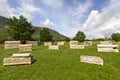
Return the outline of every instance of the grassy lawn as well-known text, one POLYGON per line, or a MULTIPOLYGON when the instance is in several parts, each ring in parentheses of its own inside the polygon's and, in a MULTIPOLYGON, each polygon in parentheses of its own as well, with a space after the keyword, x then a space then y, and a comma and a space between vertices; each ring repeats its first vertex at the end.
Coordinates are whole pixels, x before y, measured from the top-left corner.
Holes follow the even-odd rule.
MULTIPOLYGON (((32 65, 28 65, 12 66, 3 66, 3 58, 11 56, 14 53, 18 53, 18 49, 4 50, 2 43, 0 46, 0 80, 120 80, 120 53, 99 53, 96 51, 97 47, 95 46, 100 42, 95 42, 94 41, 93 46, 88 46, 83 50, 70 50, 69 47, 68 43, 64 43, 66 44, 64 46, 60 46, 60 50, 55 50, 57 51, 52 50, 48 50, 48 47, 43 46, 45 45, 41 45, 38 47, 34 47, 32 52, 31 52, 35 61, 32 65), (103 66, 90 64, 80 62, 80 55, 84 55, 99 56, 104 59, 104 64, 103 66)), ((119 46, 119 52, 120 50, 120 42, 113 42, 114 44, 118 44, 119 46)))

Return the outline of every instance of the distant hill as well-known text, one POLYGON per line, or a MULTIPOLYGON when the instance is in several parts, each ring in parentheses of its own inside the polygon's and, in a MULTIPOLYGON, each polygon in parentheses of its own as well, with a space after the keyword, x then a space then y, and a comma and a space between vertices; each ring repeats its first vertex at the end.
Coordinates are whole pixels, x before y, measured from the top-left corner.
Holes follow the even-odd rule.
POLYGON ((3 27, 8 25, 7 20, 8 22, 8 18, 1 16, 0 17, 0 28, 4 28, 3 27))
MULTIPOLYGON (((66 40, 64 39, 69 38, 65 36, 54 30, 48 28, 51 33, 55 39, 60 40, 66 40)), ((38 35, 40 34, 40 31, 41 27, 34 27, 35 33, 33 34, 38 35)))
MULTIPOLYGON (((2 16, 0 16, 0 33, 4 33, 5 31, 5 26, 9 25, 8 24, 7 21, 8 23, 8 18, 6 18, 2 16)), ((55 39, 60 40, 65 40, 67 37, 54 30, 50 29, 49 30, 55 39)), ((38 39, 39 38, 39 34, 40 28, 36 26, 33 27, 35 31, 34 35, 35 39, 37 38, 38 39)))

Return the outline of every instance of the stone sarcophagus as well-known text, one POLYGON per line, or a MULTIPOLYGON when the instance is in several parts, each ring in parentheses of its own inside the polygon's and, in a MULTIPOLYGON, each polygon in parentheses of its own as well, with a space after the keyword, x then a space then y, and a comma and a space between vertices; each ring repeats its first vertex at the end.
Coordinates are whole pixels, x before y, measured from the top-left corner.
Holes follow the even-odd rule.
POLYGON ((103 45, 112 45, 112 42, 110 41, 101 41, 100 44, 103 45))
POLYGON ((44 42, 44 45, 47 46, 52 45, 52 42, 44 42))
POLYGON ((84 45, 70 45, 70 49, 84 49, 84 45))
POLYGON ((14 54, 10 57, 6 58, 3 59, 3 65, 17 65, 30 64, 33 62, 33 58, 31 54, 29 53, 21 53, 23 54, 19 53, 21 54, 14 54))
POLYGON ((88 63, 92 64, 103 65, 103 59, 101 57, 93 56, 80 56, 80 62, 88 63))
POLYGON ((59 41, 58 40, 57 45, 64 45, 64 41, 59 41))
POLYGON ((92 46, 92 41, 85 41, 84 44, 86 46, 92 46))
POLYGON ((23 44, 19 45, 19 52, 20 52, 32 51, 32 44, 23 44))
POLYGON ((70 49, 84 49, 84 45, 78 45, 78 41, 70 41, 70 49))
POLYGON ((5 41, 4 45, 4 49, 10 49, 19 48, 20 41, 5 41))
POLYGON ((97 46, 97 51, 100 52, 119 52, 117 48, 118 48, 118 45, 105 45, 101 44, 103 45, 100 44, 98 45, 97 46))
POLYGON ((38 41, 28 41, 25 43, 29 44, 33 44, 31 45, 37 47, 38 45, 38 41))
POLYGON ((59 50, 59 46, 57 45, 49 45, 49 50, 59 50))
POLYGON ((70 45, 78 45, 78 41, 70 41, 70 45))

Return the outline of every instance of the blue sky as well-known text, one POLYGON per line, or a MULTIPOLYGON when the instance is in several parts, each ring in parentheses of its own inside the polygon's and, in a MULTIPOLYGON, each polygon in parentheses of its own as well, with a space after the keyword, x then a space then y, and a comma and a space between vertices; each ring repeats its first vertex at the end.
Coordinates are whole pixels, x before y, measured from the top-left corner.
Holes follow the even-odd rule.
POLYGON ((120 1, 118 0, 0 0, 0 6, 1 4, 0 11, 0 15, 8 18, 14 16, 19 17, 20 15, 24 15, 33 25, 38 26, 44 27, 48 27, 57 31, 66 36, 73 38, 75 35, 79 30, 84 32, 86 35, 88 39, 99 38, 110 37, 111 34, 116 32, 120 32, 120 9, 119 11, 120 5, 120 1))

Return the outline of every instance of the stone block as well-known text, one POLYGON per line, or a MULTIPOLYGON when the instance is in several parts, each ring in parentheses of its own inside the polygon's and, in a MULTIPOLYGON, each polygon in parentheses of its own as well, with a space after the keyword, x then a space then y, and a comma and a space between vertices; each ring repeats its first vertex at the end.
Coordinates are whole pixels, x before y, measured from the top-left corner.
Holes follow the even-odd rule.
POLYGON ((101 41, 100 44, 103 45, 112 45, 112 42, 110 41, 101 41))
POLYGON ((29 53, 26 53, 22 54, 14 54, 10 57, 6 58, 3 59, 3 65, 17 65, 30 64, 33 62, 33 58, 31 54, 29 53))
POLYGON ((14 53, 13 55, 12 53, 12 58, 23 57, 30 57, 32 55, 29 53, 14 53))
POLYGON ((105 45, 101 44, 103 45, 100 44, 98 45, 97 46, 97 51, 100 52, 118 52, 116 53, 120 52, 118 50, 118 45, 110 45, 106 44, 108 45, 105 45))
POLYGON ((23 44, 19 45, 19 52, 20 52, 32 51, 32 44, 23 44))
POLYGON ((31 45, 37 47, 38 45, 38 41, 28 41, 25 43, 29 44, 33 44, 31 45))
POLYGON ((84 44, 86 46, 92 46, 92 41, 85 41, 84 44))
POLYGON ((64 45, 64 41, 59 41, 58 40, 57 45, 64 45))
POLYGON ((84 45, 70 45, 70 49, 84 49, 84 45))
POLYGON ((70 46, 73 45, 78 45, 78 41, 70 41, 70 46))
POLYGON ((103 65, 103 59, 101 57, 93 56, 84 56, 86 55, 82 56, 84 55, 80 56, 80 62, 88 63, 92 64, 103 65))
POLYGON ((57 45, 49 45, 49 50, 59 50, 59 46, 57 45))
POLYGON ((20 41, 5 41, 4 45, 4 49, 10 49, 19 48, 20 41))
POLYGON ((44 45, 47 46, 52 45, 52 42, 44 42, 44 45))

